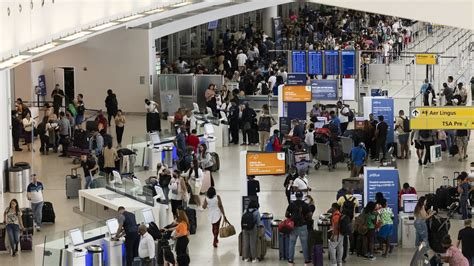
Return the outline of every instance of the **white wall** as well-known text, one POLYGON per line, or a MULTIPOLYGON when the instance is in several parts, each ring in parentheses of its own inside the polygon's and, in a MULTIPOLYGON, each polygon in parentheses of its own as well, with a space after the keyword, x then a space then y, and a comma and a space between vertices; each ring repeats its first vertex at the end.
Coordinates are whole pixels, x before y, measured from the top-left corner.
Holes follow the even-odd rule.
MULTIPOLYGON (((44 61, 44 71, 46 78, 47 95, 46 100, 50 100, 50 94, 54 86, 54 78, 53 71, 55 67, 75 67, 75 81, 76 95, 80 93, 84 94, 86 108, 97 109, 105 109, 104 101, 107 89, 112 89, 117 95, 119 106, 124 112, 144 112, 143 100, 149 96, 148 39, 148 32, 144 30, 128 30, 121 28, 93 37, 82 43, 60 50, 37 59, 44 61), (139 76, 145 76, 145 84, 139 85, 139 76)), ((31 63, 26 63, 15 68, 15 97, 26 99, 31 99, 31 63)))
POLYGON ((54 4, 49 0, 45 0, 42 8, 40 0, 34 0, 32 10, 30 7, 30 0, 2 0, 0 3, 0 40, 0 58, 7 58, 21 50, 31 48, 38 44, 44 43, 72 33, 79 30, 129 15, 158 7, 170 5, 170 3, 181 2, 181 0, 55 0, 54 4), (7 8, 10 8, 10 15, 8 17, 7 8), (23 7, 20 13, 19 4, 23 7))
POLYGON ((11 135, 10 126, 11 125, 10 118, 10 78, 9 71, 5 70, 6 71, 0 71, 0 135, 0 192, 3 191, 3 179, 7 177, 4 176, 3 162, 11 156, 12 152, 12 148, 10 144, 11 135))

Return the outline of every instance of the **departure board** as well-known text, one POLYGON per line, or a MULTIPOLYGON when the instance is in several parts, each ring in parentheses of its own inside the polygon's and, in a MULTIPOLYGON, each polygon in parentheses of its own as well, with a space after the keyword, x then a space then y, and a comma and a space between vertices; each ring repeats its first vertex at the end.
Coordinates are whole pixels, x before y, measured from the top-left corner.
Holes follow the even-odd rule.
POLYGON ((293 51, 292 54, 292 72, 297 73, 305 73, 307 72, 306 67, 306 51, 293 51))
POLYGON ((323 73, 323 61, 322 52, 320 51, 308 51, 308 74, 313 75, 322 75, 323 73))
POLYGON ((356 56, 355 51, 341 51, 341 55, 342 75, 354 75, 356 74, 356 70, 355 66, 356 56))
POLYGON ((339 52, 337 51, 326 51, 324 52, 325 66, 325 74, 328 75, 338 75, 340 74, 339 67, 339 52))

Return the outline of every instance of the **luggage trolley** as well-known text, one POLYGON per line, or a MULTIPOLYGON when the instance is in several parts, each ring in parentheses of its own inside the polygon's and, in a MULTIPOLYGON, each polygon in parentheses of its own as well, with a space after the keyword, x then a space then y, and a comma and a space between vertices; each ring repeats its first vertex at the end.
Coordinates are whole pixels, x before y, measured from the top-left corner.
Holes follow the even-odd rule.
POLYGON ((316 161, 315 168, 317 171, 321 166, 323 164, 327 164, 328 168, 329 172, 330 170, 335 168, 335 165, 333 165, 332 160, 332 148, 331 148, 329 143, 316 143, 317 147, 316 161))
POLYGON ((300 152, 295 152, 293 153, 294 155, 293 159, 294 165, 298 170, 301 169, 307 169, 305 170, 309 171, 309 165, 311 161, 309 152, 306 152, 302 151, 300 152))
POLYGON ((340 142, 342 147, 342 151, 344 155, 347 159, 347 167, 350 172, 351 168, 351 152, 354 145, 353 139, 349 137, 340 137, 340 142))

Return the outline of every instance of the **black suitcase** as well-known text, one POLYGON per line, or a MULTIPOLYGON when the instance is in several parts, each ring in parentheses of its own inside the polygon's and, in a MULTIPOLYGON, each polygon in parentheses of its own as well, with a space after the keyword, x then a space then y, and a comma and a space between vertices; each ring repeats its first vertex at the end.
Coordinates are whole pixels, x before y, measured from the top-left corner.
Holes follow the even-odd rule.
POLYGON ((159 113, 147 113, 146 118, 146 122, 147 132, 160 131, 161 131, 161 124, 160 117, 159 113))
POLYGON ((34 231, 34 227, 33 212, 31 208, 23 208, 22 210, 21 208, 22 215, 22 219, 23 225, 27 234, 31 234, 32 235, 34 231))
POLYGON ((158 227, 155 222, 151 222, 147 225, 149 225, 147 231, 153 238, 154 240, 158 240, 161 239, 162 235, 158 227))
POLYGON ((42 210, 42 223, 50 223, 54 224, 55 222, 55 214, 53 206, 51 202, 44 202, 42 210))
POLYGON ((87 131, 86 131, 82 129, 76 129, 74 132, 73 146, 83 149, 87 149, 89 148, 89 144, 88 140, 87 131))
POLYGON ((155 245, 156 261, 157 265, 164 265, 164 253, 167 251, 165 250, 171 251, 169 244, 169 241, 165 239, 161 239, 156 241, 155 240, 155 245))
POLYGON ((449 154, 453 156, 457 154, 458 154, 459 150, 457 145, 452 145, 449 149, 449 154))
POLYGON ((86 130, 89 131, 98 131, 98 122, 94 120, 90 120, 92 121, 87 121, 86 124, 86 130))
POLYGON ((186 208, 186 210, 185 211, 188 218, 190 225, 190 229, 189 227, 190 234, 194 234, 196 233, 197 225, 196 210, 191 208, 186 208))
POLYGON ((279 243, 279 260, 288 260, 289 253, 289 243, 290 235, 288 234, 278 233, 279 240, 278 245, 279 243))

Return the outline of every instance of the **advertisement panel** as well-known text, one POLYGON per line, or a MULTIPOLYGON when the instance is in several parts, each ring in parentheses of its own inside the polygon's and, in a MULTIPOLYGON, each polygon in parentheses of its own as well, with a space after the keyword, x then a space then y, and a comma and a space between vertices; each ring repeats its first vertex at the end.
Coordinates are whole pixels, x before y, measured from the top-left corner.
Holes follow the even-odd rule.
POLYGON ((285 159, 285 152, 272 152, 268 153, 264 152, 255 152, 249 151, 246 156, 246 169, 247 175, 256 175, 254 176, 263 175, 284 175, 285 173, 286 162, 285 159))
POLYGON ((318 100, 337 100, 338 95, 337 90, 338 87, 337 80, 312 80, 311 85, 312 95, 313 99, 318 100))
POLYGON ((384 121, 387 123, 388 127, 387 139, 386 143, 388 144, 394 142, 394 103, 392 98, 379 98, 375 97, 371 99, 372 101, 372 112, 376 120, 378 116, 383 115, 384 117, 384 121))
POLYGON ((311 102, 312 100, 312 94, 311 87, 309 86, 284 86, 283 89, 283 101, 286 102, 311 102))

